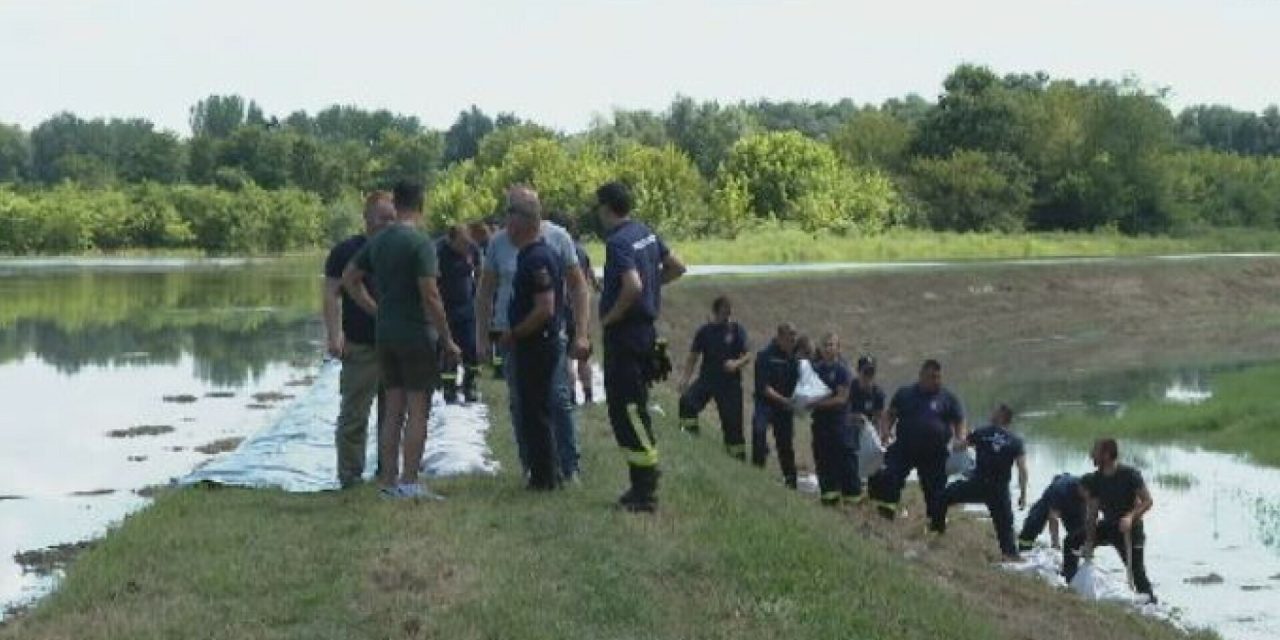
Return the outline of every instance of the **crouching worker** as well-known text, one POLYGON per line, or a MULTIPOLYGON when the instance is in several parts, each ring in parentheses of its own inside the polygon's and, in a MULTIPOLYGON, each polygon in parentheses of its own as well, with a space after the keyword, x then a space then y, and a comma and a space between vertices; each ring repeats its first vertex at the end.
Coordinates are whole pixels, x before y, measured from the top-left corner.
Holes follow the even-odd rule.
POLYGON ((1067 536, 1083 531, 1084 523, 1084 501, 1081 495, 1079 479, 1066 472, 1055 477, 1037 501, 1030 507, 1018 539, 1019 551, 1027 551, 1033 548, 1034 542, 1048 525, 1052 549, 1061 549, 1059 529, 1060 525, 1065 528, 1067 536))
POLYGON ((728 297, 719 296, 712 303, 713 320, 699 328, 692 342, 680 386, 679 412, 681 428, 687 432, 696 434, 698 430, 698 415, 710 400, 714 400, 721 424, 726 451, 733 457, 746 461, 746 450, 743 431, 743 399, 741 370, 751 359, 746 330, 739 324, 731 320, 732 307, 728 297), (698 377, 693 380, 693 369, 701 360, 698 377))
POLYGON ((1064 576, 1069 584, 1078 569, 1079 557, 1091 558, 1097 545, 1110 545, 1115 547, 1129 571, 1132 585, 1136 591, 1149 597, 1152 604, 1157 601, 1146 573, 1144 558, 1145 538, 1143 518, 1153 505, 1151 494, 1140 472, 1136 469, 1118 462, 1118 445, 1114 439, 1100 439, 1094 445, 1091 455, 1097 471, 1085 475, 1080 479, 1081 494, 1085 502, 1085 526, 1083 531, 1067 536, 1064 557, 1064 576))
POLYGON ((812 445, 822 505, 834 506, 842 500, 855 501, 861 497, 861 479, 858 472, 857 439, 852 427, 848 393, 854 375, 840 357, 840 338, 832 332, 823 337, 818 350, 818 358, 813 364, 814 371, 833 393, 809 406, 812 412, 812 445))
POLYGON ((1025 508, 1028 477, 1024 444, 1021 438, 1008 429, 1014 413, 1007 405, 1000 405, 993 414, 990 425, 970 432, 965 443, 975 449, 977 456, 976 466, 969 476, 948 485, 944 492, 944 508, 956 504, 985 504, 989 511, 1003 557, 1007 561, 1021 561, 1014 541, 1013 518, 1009 488, 1012 465, 1017 464, 1020 493, 1018 504, 1020 509, 1025 508))
POLYGON ((796 355, 797 331, 789 322, 778 326, 776 338, 756 355, 754 383, 754 407, 752 423, 752 463, 760 468, 765 466, 769 454, 768 431, 772 426, 780 467, 786 486, 794 489, 797 485, 797 474, 794 447, 794 414, 790 399, 795 389, 798 376, 798 361, 796 355))

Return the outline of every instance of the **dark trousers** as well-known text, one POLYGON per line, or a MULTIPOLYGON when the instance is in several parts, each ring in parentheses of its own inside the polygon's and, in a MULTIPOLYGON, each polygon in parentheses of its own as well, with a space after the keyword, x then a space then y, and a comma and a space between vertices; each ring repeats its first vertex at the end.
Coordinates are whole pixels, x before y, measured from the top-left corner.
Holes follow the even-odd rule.
POLYGON ((775 406, 766 400, 756 399, 754 408, 752 426, 752 446, 751 457, 754 464, 764 466, 769 455, 768 430, 772 425, 779 463, 784 478, 789 485, 794 485, 797 475, 794 446, 794 414, 790 410, 775 406))
POLYGON ((1014 541, 1013 526, 1013 513, 1009 488, 1007 483, 995 483, 973 478, 966 478, 947 485, 944 491, 944 506, 949 507, 956 504, 985 504, 991 517, 1001 552, 1008 557, 1014 555, 1018 552, 1014 541))
POLYGON ((520 341, 515 345, 516 356, 521 368, 521 374, 518 378, 520 407, 519 416, 519 434, 526 451, 529 474, 529 487, 547 490, 558 486, 561 480, 556 459, 556 445, 551 423, 552 384, 554 368, 558 360, 557 340, 535 338, 520 341))
MULTIPOLYGON (((1141 523, 1136 524, 1131 532, 1133 558, 1127 557, 1124 535, 1119 531, 1118 520, 1103 520, 1098 522, 1096 530, 1096 547, 1111 545, 1116 549, 1123 562, 1131 568, 1135 587, 1139 593, 1152 595, 1152 587, 1146 572, 1144 558, 1145 536, 1141 523)), ((1069 584, 1078 569, 1079 553, 1085 541, 1086 532, 1082 529, 1067 536, 1064 547, 1063 574, 1069 584)))
POLYGON ((916 442, 901 439, 893 441, 886 452, 884 467, 868 481, 870 497, 885 507, 896 510, 908 475, 914 469, 917 473, 926 504, 926 512, 933 530, 944 530, 946 509, 943 499, 947 476, 945 468, 948 452, 946 445, 933 442, 916 442))
POLYGON ((815 416, 812 422, 812 448, 821 496, 823 502, 833 502, 844 496, 850 497, 859 495, 862 489, 857 457, 858 441, 850 423, 847 419, 830 420, 815 416))
POLYGON ((649 385, 654 339, 652 334, 642 339, 634 336, 626 340, 615 338, 606 330, 604 345, 603 371, 608 416, 617 443, 624 452, 630 472, 633 490, 650 499, 656 490, 657 470, 659 459, 652 422, 648 409, 649 385))
POLYGON ((1067 536, 1083 529, 1083 519, 1079 503, 1081 499, 1075 496, 1063 495, 1063 490, 1059 485, 1059 477, 1045 489, 1041 496, 1029 509, 1018 537, 1021 542, 1029 546, 1045 529, 1051 511, 1056 510, 1067 536), (1073 501, 1078 504, 1069 507, 1061 504, 1066 501, 1073 501))
POLYGON ((725 448, 733 456, 745 459, 746 450, 743 429, 743 393, 741 383, 739 379, 719 380, 709 380, 699 377, 679 399, 679 414, 681 426, 696 431, 698 423, 698 415, 710 401, 714 400, 721 423, 725 448))
MULTIPOLYGON (((464 393, 474 393, 476 376, 478 367, 475 328, 475 321, 473 316, 466 316, 456 317, 450 316, 448 320, 449 327, 455 341, 462 352, 462 363, 464 373, 461 387, 464 393)), ((442 362, 442 391, 447 399, 453 399, 458 392, 457 363, 450 363, 442 362)))

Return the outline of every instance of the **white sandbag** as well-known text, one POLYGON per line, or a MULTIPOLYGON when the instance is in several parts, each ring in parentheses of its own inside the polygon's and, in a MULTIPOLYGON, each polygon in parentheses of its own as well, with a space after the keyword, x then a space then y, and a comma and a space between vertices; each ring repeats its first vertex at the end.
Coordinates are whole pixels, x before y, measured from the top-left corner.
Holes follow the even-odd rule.
POLYGON ((1103 597, 1105 588, 1092 560, 1085 559, 1080 565, 1069 585, 1071 589, 1084 598, 1091 600, 1097 600, 1103 597))
POLYGON ((810 361, 806 359, 801 359, 798 364, 799 374, 798 380, 791 399, 795 408, 802 411, 807 410, 814 403, 831 395, 832 391, 821 379, 814 370, 810 361))
POLYGON ((858 453, 859 475, 865 478, 872 476, 883 467, 885 451, 877 431, 871 423, 864 416, 859 416, 861 423, 858 453))
POLYGON ((972 470, 976 465, 976 461, 969 449, 953 450, 947 459, 945 472, 949 476, 959 475, 964 474, 972 470))

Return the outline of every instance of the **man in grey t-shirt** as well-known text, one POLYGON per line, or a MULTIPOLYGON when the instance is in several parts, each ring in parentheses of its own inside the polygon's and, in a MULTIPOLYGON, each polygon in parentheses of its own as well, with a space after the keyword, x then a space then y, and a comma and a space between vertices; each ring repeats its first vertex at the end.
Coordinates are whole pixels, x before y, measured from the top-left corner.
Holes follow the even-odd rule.
MULTIPOLYGON (((564 360, 567 351, 584 358, 589 350, 590 292, 578 261, 572 238, 564 228, 544 220, 542 224, 542 237, 562 263, 568 288, 575 330, 575 345, 564 345, 565 337, 561 336, 560 358, 554 370, 552 418, 561 473, 566 480, 571 480, 579 474, 579 461, 573 398, 564 360)), ((479 359, 488 359, 491 346, 489 338, 489 330, 508 330, 506 311, 512 297, 518 250, 505 231, 500 231, 491 238, 485 254, 477 295, 477 342, 479 359)), ((502 353, 504 374, 508 387, 512 425, 519 425, 520 401, 518 394, 518 366, 514 361, 514 352, 502 353)), ((527 187, 517 186, 508 190, 507 200, 531 203, 541 209, 536 192, 527 187)), ((516 437, 522 466, 528 470, 525 446, 516 430, 516 437)))

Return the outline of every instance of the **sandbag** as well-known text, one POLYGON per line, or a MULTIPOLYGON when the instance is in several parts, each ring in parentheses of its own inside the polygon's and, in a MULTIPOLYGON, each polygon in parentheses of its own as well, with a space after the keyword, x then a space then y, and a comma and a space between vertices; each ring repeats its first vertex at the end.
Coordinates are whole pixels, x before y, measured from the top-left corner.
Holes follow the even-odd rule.
POLYGON ((1080 565, 1069 585, 1071 589, 1084 598, 1091 600, 1099 600, 1103 595, 1103 587, 1100 576, 1097 571, 1092 560, 1086 559, 1080 565))
POLYGON ((949 476, 965 474, 972 470, 976 465, 976 461, 969 449, 965 448, 960 450, 953 450, 948 457, 946 464, 945 473, 949 476))
POLYGON ((860 477, 867 478, 873 475, 883 467, 885 451, 876 429, 864 416, 857 416, 861 423, 861 427, 859 431, 858 468, 860 477))
POLYGON ((807 410, 814 403, 831 395, 832 391, 821 379, 814 370, 810 361, 802 358, 798 363, 799 377, 791 399, 793 406, 797 409, 802 411, 807 410))

